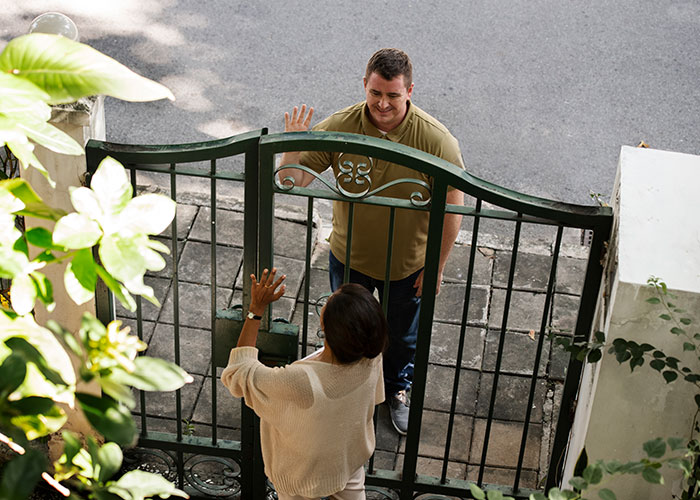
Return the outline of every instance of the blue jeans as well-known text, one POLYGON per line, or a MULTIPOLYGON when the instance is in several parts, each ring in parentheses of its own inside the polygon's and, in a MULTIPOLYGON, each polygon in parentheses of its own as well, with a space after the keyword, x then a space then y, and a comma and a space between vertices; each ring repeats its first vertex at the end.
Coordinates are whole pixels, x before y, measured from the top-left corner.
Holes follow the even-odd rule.
MULTIPOLYGON (((420 307, 420 298, 415 296, 416 290, 413 286, 421 270, 403 279, 390 282, 387 313, 387 319, 389 327, 389 346, 383 357, 383 367, 386 397, 388 398, 400 391, 409 389, 413 380, 414 363, 420 307)), ((376 288, 381 301, 383 301, 384 281, 372 278, 351 268, 349 281, 363 286, 373 293, 376 288)), ((345 266, 329 251, 329 274, 331 289, 334 291, 343 284, 345 266)))

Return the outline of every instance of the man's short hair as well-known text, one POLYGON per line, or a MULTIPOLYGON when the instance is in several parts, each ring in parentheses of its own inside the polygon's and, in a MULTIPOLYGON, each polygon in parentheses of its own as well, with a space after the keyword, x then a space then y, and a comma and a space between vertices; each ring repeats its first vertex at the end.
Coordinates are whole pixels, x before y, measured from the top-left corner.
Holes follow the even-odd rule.
POLYGON ((366 69, 365 77, 368 79, 372 73, 376 73, 386 80, 392 80, 401 74, 404 78, 405 85, 407 89, 412 83, 412 64, 407 54, 401 50, 394 48, 383 48, 374 53, 369 60, 366 69))

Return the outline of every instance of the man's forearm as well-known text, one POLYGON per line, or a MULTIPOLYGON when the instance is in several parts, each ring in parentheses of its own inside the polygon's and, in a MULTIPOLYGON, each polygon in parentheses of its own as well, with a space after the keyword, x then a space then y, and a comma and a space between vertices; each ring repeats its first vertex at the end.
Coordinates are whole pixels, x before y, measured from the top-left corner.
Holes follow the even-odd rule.
MULTIPOLYGON (((462 214, 446 214, 444 220, 439 265, 439 272, 442 273, 450 253, 458 236, 462 218, 462 214)), ((447 196, 447 204, 463 206, 463 193, 456 190, 451 190, 447 196)))
MULTIPOLYGON (((294 180, 294 187, 306 187, 313 179, 312 175, 299 169, 294 168, 290 168, 279 171, 278 175, 280 183, 284 183, 284 179, 291 176, 294 180)), ((286 152, 282 154, 280 161, 280 166, 291 164, 300 164, 301 152, 286 152)))

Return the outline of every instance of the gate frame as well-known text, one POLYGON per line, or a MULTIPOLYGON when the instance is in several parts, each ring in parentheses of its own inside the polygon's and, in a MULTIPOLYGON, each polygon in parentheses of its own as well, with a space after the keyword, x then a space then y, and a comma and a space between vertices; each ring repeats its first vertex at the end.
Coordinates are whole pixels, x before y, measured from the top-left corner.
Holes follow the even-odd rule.
MULTIPOLYGON (((171 197, 176 198, 175 179, 178 174, 211 179, 212 260, 216 256, 216 179, 244 181, 245 188, 243 267, 243 307, 249 304, 250 273, 256 273, 272 264, 272 223, 274 219, 274 192, 308 196, 311 219, 312 200, 321 193, 323 198, 351 201, 341 195, 328 196, 328 192, 296 187, 282 190, 275 186, 275 155, 287 151, 338 151, 391 161, 431 175, 434 179, 430 207, 430 231, 427 244, 423 303, 420 315, 413 390, 403 471, 379 471, 367 475, 367 484, 400 490, 401 500, 411 498, 414 492, 469 496, 468 481, 445 479, 444 469, 442 479, 416 475, 417 454, 423 407, 442 228, 445 213, 473 216, 475 223, 469 274, 473 271, 473 254, 480 218, 491 218, 516 221, 516 238, 511 263, 511 281, 516 259, 520 225, 524 222, 566 227, 591 230, 593 235, 574 335, 576 341, 588 340, 602 275, 602 260, 612 226, 612 208, 576 205, 526 195, 484 181, 439 158, 403 145, 362 135, 332 132, 300 132, 267 135, 266 128, 219 140, 177 145, 123 145, 91 140, 86 147, 88 178, 103 158, 109 155, 122 162, 132 172, 132 185, 136 184, 136 169, 171 175, 171 197), (245 172, 243 176, 216 174, 216 159, 245 153, 245 172), (477 207, 446 205, 447 186, 451 186, 477 199, 477 207), (203 173, 201 169, 177 168, 178 163, 211 161, 210 173, 203 173), (516 214, 481 209, 481 201, 490 203, 516 214), (262 227, 269 227, 270 231, 257 231, 262 227)), ((214 456, 238 456, 241 460, 241 485, 244 498, 264 498, 265 490, 258 436, 257 417, 243 405, 241 424, 241 442, 217 442, 216 415, 212 414, 212 439, 182 435, 181 421, 177 421, 177 434, 145 433, 145 410, 139 446, 158 447, 176 451, 180 460, 178 467, 182 481, 182 453, 201 453, 214 456)), ((547 489, 556 484, 561 472, 562 462, 558 459, 565 452, 571 428, 583 363, 572 358, 568 366, 546 484, 547 489)), ((105 323, 114 317, 113 300, 102 286, 97 293, 98 318, 105 323)), ((212 264, 212 332, 215 331, 216 311, 215 296, 216 266, 212 264)), ((176 218, 172 224, 173 258, 177 263, 176 218)), ((216 377, 212 376, 212 396, 214 408, 216 404, 216 377)), ((478 483, 481 484, 487 447, 486 443, 478 483)), ((517 496, 519 490, 517 486, 510 491, 507 487, 497 488, 517 496)), ((503 326, 505 330, 509 297, 507 297, 503 326)), ((173 281, 177 281, 177 266, 174 266, 173 281)), ((174 310, 177 333, 177 307, 174 310)), ((139 307, 136 320, 141 324, 139 307)), ((217 350, 212 339, 212 351, 217 350)), ((180 398, 177 390, 178 411, 180 398)))

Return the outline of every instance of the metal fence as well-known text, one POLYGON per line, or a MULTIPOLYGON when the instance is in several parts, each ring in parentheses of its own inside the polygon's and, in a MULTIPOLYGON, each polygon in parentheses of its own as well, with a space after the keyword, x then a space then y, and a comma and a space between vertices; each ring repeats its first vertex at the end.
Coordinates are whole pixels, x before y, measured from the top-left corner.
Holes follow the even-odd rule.
MULTIPOLYGON (((236 304, 248 305, 249 275, 290 260, 281 250, 284 225, 275 214, 276 198, 299 206, 295 229, 301 246, 293 251, 302 278, 287 298, 292 307, 280 306, 263 321, 263 349, 271 362, 291 361, 297 353, 297 331, 303 356, 313 342, 312 314, 321 297, 314 295, 314 267, 312 260, 317 249, 314 204, 336 201, 387 207, 393 221, 396 209, 427 211, 430 220, 408 434, 395 447, 403 462, 388 466, 375 456, 368 465, 367 484, 370 498, 411 498, 426 493, 470 499, 470 481, 523 499, 543 484, 523 484, 524 463, 533 424, 532 410, 542 378, 542 366, 552 334, 552 304, 557 292, 557 274, 564 233, 570 228, 588 230, 593 234, 572 332, 555 333, 587 338, 601 280, 601 258, 613 219, 609 208, 573 205, 531 197, 485 182, 438 158, 404 146, 364 136, 336 133, 268 134, 263 130, 217 141, 177 146, 130 146, 91 141, 87 146, 88 168, 93 173, 102 157, 111 155, 131 170, 134 186, 144 182, 159 186, 182 206, 197 206, 195 217, 176 216, 168 239, 172 252, 171 268, 152 278, 163 281, 161 310, 139 305, 135 318, 120 310, 106 292, 98 296, 98 313, 104 321, 124 314, 143 339, 163 338, 161 325, 167 324, 173 361, 188 368, 196 344, 202 351, 201 335, 195 344, 190 330, 196 325, 208 338, 207 368, 194 367, 202 382, 195 397, 177 391, 171 409, 158 425, 151 425, 159 416, 148 410, 151 397, 142 393, 137 413, 140 424, 139 454, 158 448, 156 462, 168 463, 166 474, 197 497, 266 498, 275 494, 264 478, 254 414, 244 406, 231 410, 230 397, 223 393, 215 375, 231 344, 226 339, 226 329, 242 319, 236 304), (508 314, 524 295, 518 282, 521 236, 534 227, 552 235, 552 252, 536 312, 540 322, 532 331, 536 346, 521 357, 531 368, 518 380, 525 383, 523 415, 518 416, 517 458, 509 465, 507 481, 487 481, 500 423, 497 414, 508 369, 506 355, 514 328, 508 314), (423 419, 429 378, 431 342, 435 344, 435 295, 443 221, 446 213, 462 214, 471 230, 462 296, 449 305, 459 334, 454 356, 454 370, 440 372, 445 401, 440 413, 440 453, 431 452, 429 471, 419 463, 429 431, 423 419), (401 200, 382 196, 382 186, 373 186, 358 195, 343 190, 340 180, 322 176, 306 189, 277 180, 276 156, 287 151, 327 151, 355 157, 384 160, 425 173, 433 179, 422 199, 401 200), (471 441, 476 441, 477 410, 464 410, 464 388, 470 383, 463 359, 464 350, 473 339, 469 329, 483 324, 473 318, 476 296, 486 292, 473 283, 485 224, 507 225, 512 235, 503 282, 498 289, 500 310, 489 310, 487 324, 495 350, 481 397, 479 444, 461 459, 462 420, 472 418, 471 441), (208 261, 209 275, 196 286, 183 273, 188 270, 183 253, 197 247, 206 251, 198 259, 208 261), (177 183, 201 179, 203 194, 196 200, 182 199, 177 183), (448 188, 460 189, 467 197, 464 207, 446 204, 448 188), (243 206, 222 195, 222 186, 245 193, 243 206), (241 266, 222 274, 235 250, 242 253, 241 266), (460 459, 470 471, 466 474, 452 474, 449 468, 460 459), (194 437, 189 431, 192 419, 207 424, 194 437), (277 315, 297 326, 272 321, 277 315), (150 175, 150 179, 137 183, 138 175, 150 175), (230 232, 242 219, 242 230, 230 232), (190 409, 188 398, 196 400, 190 409), (148 335, 152 324, 156 333, 148 335)), ((581 363, 571 359, 568 363, 547 473, 542 473, 548 486, 556 484, 571 425, 573 403, 580 379, 581 363)), ((380 420, 377 426, 378 442, 382 441, 380 420)), ((357 173, 357 165, 352 165, 350 176, 357 173)), ((348 231, 352 235, 352 214, 348 231)))

